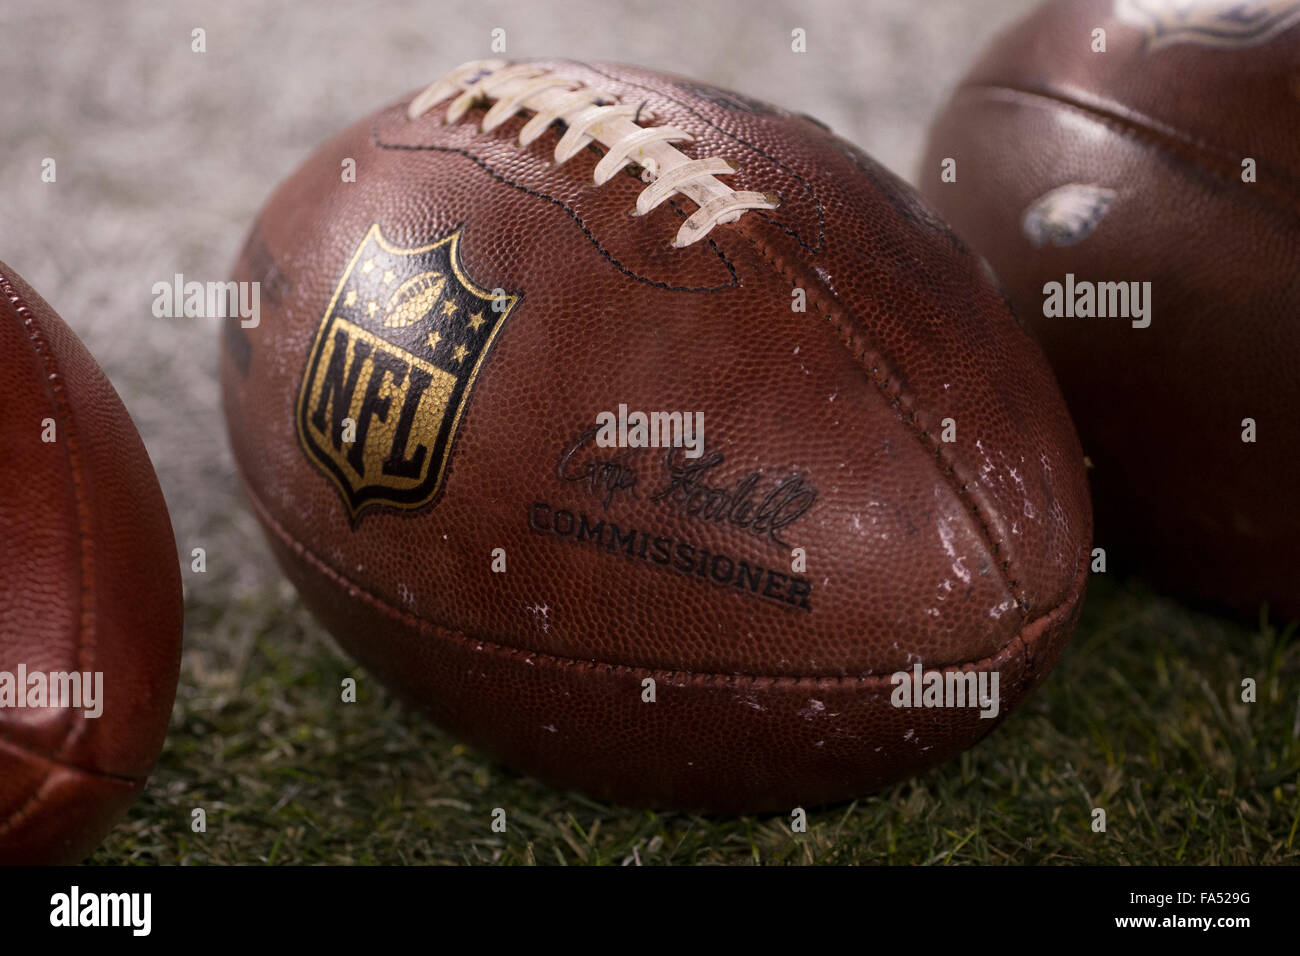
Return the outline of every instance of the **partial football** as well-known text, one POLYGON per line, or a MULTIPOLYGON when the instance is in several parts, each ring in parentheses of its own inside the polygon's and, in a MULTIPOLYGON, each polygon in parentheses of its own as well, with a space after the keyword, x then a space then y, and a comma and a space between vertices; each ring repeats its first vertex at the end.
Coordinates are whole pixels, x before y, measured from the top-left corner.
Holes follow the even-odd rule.
POLYGON ((920 178, 925 195, 998 273, 1017 311, 1039 337, 1057 373, 1094 470, 1099 541, 1115 568, 1133 568, 1188 597, 1236 608, 1255 620, 1266 603, 1277 620, 1300 616, 1300 305, 1300 140, 1293 121, 1300 109, 1300 1, 1241 3, 1234 0, 1071 0, 1047 4, 996 41, 966 78, 934 126, 920 178))
POLYGON ((1048 366, 974 258, 907 186, 817 122, 705 84, 633 67, 562 61, 474 62, 363 120, 323 146, 269 198, 238 260, 233 278, 260 284, 260 317, 227 322, 222 351, 224 402, 231 443, 251 503, 282 565, 314 612, 360 662, 450 731, 514 767, 615 802, 724 811, 783 809, 855 796, 903 779, 975 744, 1041 683, 1066 644, 1083 596, 1092 521, 1080 446, 1048 366))
POLYGON ((0 472, 0 864, 70 864, 88 855, 139 794, 161 750, 177 686, 181 644, 182 608, 178 559, 165 503, 145 448, 118 396, 84 346, 42 298, 0 262, 0 434, 6 457, 0 472))

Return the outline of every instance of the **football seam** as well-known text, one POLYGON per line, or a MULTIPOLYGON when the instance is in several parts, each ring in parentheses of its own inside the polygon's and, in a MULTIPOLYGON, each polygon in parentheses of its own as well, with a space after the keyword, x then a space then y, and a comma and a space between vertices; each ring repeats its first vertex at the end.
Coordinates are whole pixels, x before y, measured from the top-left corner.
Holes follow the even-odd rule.
MULTIPOLYGON (((88 646, 87 635, 94 635, 93 602, 90 596, 95 576, 89 529, 89 508, 83 484, 77 431, 62 372, 36 317, 21 294, 5 275, 0 275, 0 291, 9 302, 12 311, 21 321, 33 351, 44 371, 49 398, 57 414, 56 427, 64 433, 64 447, 78 511, 77 520, 81 577, 78 638, 76 642, 79 670, 83 670, 88 646)), ((10 830, 37 806, 56 766, 82 770, 63 759, 76 737, 85 731, 85 721, 75 721, 69 711, 63 728, 60 743, 49 756, 42 756, 23 746, 0 725, 0 734, 8 745, 42 759, 50 765, 25 804, 15 809, 0 825, 0 833, 10 830)))
MULTIPOLYGON (((260 520, 287 546, 321 574, 391 618, 441 639, 448 639, 499 655, 523 657, 563 667, 584 668, 653 677, 671 682, 674 678, 702 684, 723 685, 748 684, 759 688, 810 686, 819 687, 885 685, 899 669, 865 675, 813 675, 805 676, 738 674, 725 674, 598 661, 561 656, 550 652, 515 647, 492 640, 473 636, 460 629, 422 617, 393 604, 362 586, 333 567, 289 532, 275 517, 241 473, 241 483, 260 520)), ((1038 674, 1028 644, 1045 632, 1053 620, 1068 612, 1078 601, 1086 581, 1086 556, 1081 561, 1064 599, 1037 617, 1027 618, 1015 633, 992 653, 982 658, 929 666, 928 671, 980 669, 1005 656, 1010 648, 1017 646, 1029 673, 1038 674)))
MULTIPOLYGON (((1046 103, 1082 115, 1184 162, 1193 168, 1232 185, 1240 185, 1240 162, 1244 155, 1227 150, 1144 113, 1133 110, 1131 119, 1101 105, 1045 91, 993 83, 964 85, 958 90, 959 94, 1005 94, 1013 102, 1020 99, 1035 101, 1032 105, 1042 108, 1046 103)), ((1290 186, 1275 186, 1272 179, 1264 177, 1251 184, 1245 195, 1255 200, 1266 198, 1300 215, 1300 181, 1284 168, 1268 164, 1266 169, 1290 186)))
POLYGON ((502 184, 560 208, 573 220, 600 255, 625 276, 635 281, 670 292, 695 293, 712 293, 737 288, 740 279, 735 268, 712 237, 704 237, 732 278, 729 284, 693 287, 679 286, 638 274, 621 263, 609 250, 604 247, 578 213, 565 201, 512 180, 477 155, 463 148, 430 144, 413 144, 391 143, 380 138, 377 118, 371 130, 371 143, 376 149, 424 152, 430 151, 459 155, 475 164, 484 172, 502 184))
MULTIPOLYGON (((42 778, 37 790, 41 790, 49 780, 53 769, 60 769, 77 773, 88 777, 134 785, 146 782, 149 775, 132 776, 115 773, 98 768, 90 767, 55 759, 6 736, 2 741, 5 746, 35 761, 50 765, 51 769, 42 778)), ((0 823, 1 834, 10 821, 16 819, 16 813, 0 823)))
POLYGON ((685 101, 670 95, 660 89, 643 84, 630 79, 615 77, 595 65, 569 60, 561 61, 589 70, 617 84, 633 87, 653 96, 659 96, 673 103, 719 134, 755 152, 796 179, 812 201, 817 214, 818 224, 818 234, 815 244, 810 244, 797 230, 778 221, 762 210, 752 210, 755 216, 767 222, 789 236, 803 248, 811 253, 819 252, 825 240, 825 211, 823 203, 808 179, 792 167, 737 133, 724 129, 685 101))
POLYGON ((68 763, 49 757, 22 745, 8 737, 4 737, 5 744, 20 753, 47 766, 45 771, 25 802, 0 821, 0 838, 27 820, 42 806, 42 799, 48 790, 52 781, 54 770, 59 769, 76 773, 90 778, 128 785, 133 788, 141 787, 148 777, 129 777, 68 763))
MULTIPOLYGON (((899 420, 928 452, 943 480, 959 502, 966 502, 966 513, 971 516, 993 566, 997 568, 1006 590, 1021 611, 1022 624, 1029 619, 1031 608, 1010 553, 983 515, 983 509, 970 493, 968 480, 958 473, 958 463, 947 455, 943 446, 916 418, 920 407, 915 397, 905 392, 902 386, 902 379, 877 350, 853 347, 847 321, 841 312, 810 290, 812 304, 834 329, 840 342, 884 398, 899 420)), ((786 265, 772 248, 746 231, 745 235, 754 248, 785 281, 802 287, 825 288, 820 279, 798 272, 786 265)), ((864 325, 861 329, 864 339, 871 340, 872 334, 864 325)))

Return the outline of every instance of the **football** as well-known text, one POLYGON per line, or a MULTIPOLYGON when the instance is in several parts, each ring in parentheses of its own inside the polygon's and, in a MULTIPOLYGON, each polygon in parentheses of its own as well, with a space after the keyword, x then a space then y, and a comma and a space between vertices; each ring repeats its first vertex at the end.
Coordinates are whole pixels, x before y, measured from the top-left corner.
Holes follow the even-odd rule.
POLYGON ((160 487, 142 442, 118 396, 84 346, 44 300, 7 266, 0 265, 0 426, 7 461, 0 470, 0 864, 65 864, 86 857, 140 793, 162 747, 178 681, 182 624, 180 574, 172 530, 160 487))
POLYGON ((961 85, 933 128, 921 176, 923 192, 963 237, 992 263, 1020 317, 1031 326, 1052 362, 1092 463, 1099 545, 1117 565, 1140 571, 1168 589, 1257 617, 1266 602, 1276 617, 1300 617, 1300 374, 1300 310, 1296 298, 1300 245, 1300 139, 1289 121, 1300 107, 1300 2, 1243 3, 1226 0, 1072 0, 1045 5, 994 43, 961 85), (951 159, 955 182, 940 175, 951 159))
POLYGON ((1083 596, 1092 523, 1081 448, 1047 363, 974 258, 910 188, 819 123, 723 89, 640 68, 564 61, 475 61, 359 122, 323 146, 270 196, 239 255, 233 277, 261 289, 259 315, 224 323, 221 376, 230 441, 250 501, 282 566, 312 611, 362 665, 450 731, 513 767, 609 801, 734 813, 814 805, 868 792, 912 775, 976 743, 1042 681, 1065 647, 1083 596))

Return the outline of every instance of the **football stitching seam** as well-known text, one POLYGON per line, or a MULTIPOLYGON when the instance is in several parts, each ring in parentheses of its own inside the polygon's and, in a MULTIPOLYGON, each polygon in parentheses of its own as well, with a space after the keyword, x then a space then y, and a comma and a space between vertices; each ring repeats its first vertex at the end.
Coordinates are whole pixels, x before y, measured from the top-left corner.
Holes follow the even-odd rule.
POLYGON ((677 286, 643 276, 627 268, 606 249, 579 215, 568 203, 509 179, 475 154, 462 148, 429 144, 413 144, 391 143, 380 138, 377 118, 371 132, 372 143, 376 148, 385 150, 432 151, 460 155, 477 165, 490 176, 509 187, 559 207, 572 218, 601 256, 626 276, 638 282, 668 291, 691 293, 712 293, 736 288, 739 283, 737 271, 711 236, 704 237, 731 276, 731 283, 723 285, 693 287, 677 286))
MULTIPOLYGON (((898 418, 930 452, 944 480, 960 501, 967 502, 967 510, 980 530, 993 565, 997 567, 1008 592, 1020 609, 1023 623, 1029 619, 1030 607, 1010 554, 983 515, 983 510, 968 490, 970 482, 957 472, 957 462, 948 457, 941 442, 937 442, 932 434, 916 420, 918 405, 914 396, 905 394, 900 378, 878 352, 864 347, 859 351, 851 342, 852 334, 841 313, 812 292, 813 304, 838 333, 838 338, 894 410, 898 418)), ((788 267, 767 244, 761 243, 747 233, 750 243, 785 280, 796 285, 805 278, 788 267)), ((807 284, 817 288, 822 287, 817 279, 807 284)), ((870 331, 862 328, 864 338, 871 339, 870 331)))
MULTIPOLYGON (((1102 125, 1128 135, 1132 139, 1141 141, 1167 154, 1181 159, 1189 165, 1222 181, 1239 184, 1240 157, 1145 113, 1133 111, 1136 119, 1128 119, 1102 106, 1043 91, 1000 84, 963 84, 958 93, 1006 93, 1016 97, 1052 104, 1095 120, 1102 125), (1210 159, 1228 163, 1225 168, 1218 168, 1210 159)), ((1257 180, 1246 193, 1257 191, 1300 214, 1300 183, 1284 169, 1268 166, 1269 170, 1283 180, 1292 184, 1292 191, 1274 185, 1267 177, 1257 180)))
MULTIPOLYGON (((79 670, 84 670, 87 635, 93 635, 93 602, 89 599, 95 577, 88 522, 88 507, 83 486, 75 422, 59 365, 37 320, 22 295, 6 276, 0 274, 0 293, 9 301, 12 311, 21 321, 33 351, 45 373, 48 391, 59 417, 55 427, 64 431, 66 442, 64 447, 78 511, 77 520, 81 577, 79 592, 78 637, 76 644, 79 670)), ((62 739, 53 753, 43 758, 51 765, 24 804, 14 809, 0 824, 0 834, 11 830, 37 807, 56 766, 74 767, 63 760, 75 739, 85 732, 86 722, 73 720, 70 711, 62 730, 62 739)), ((25 752, 33 753, 8 733, 3 733, 7 743, 25 752)))
MULTIPOLYGON (((241 484, 260 518, 275 535, 319 572, 387 615, 424 631, 431 631, 439 638, 450 639, 501 655, 543 659, 562 666, 648 675, 667 680, 676 677, 707 684, 733 685, 739 683, 767 688, 806 685, 822 687, 882 684, 890 682, 895 671, 872 675, 770 676, 743 674, 720 674, 615 663, 564 657, 548 652, 515 647, 470 635, 461 630, 422 617, 392 604, 336 570, 287 530, 273 515, 257 493, 241 475, 241 484)), ((977 660, 957 661, 930 667, 931 671, 965 670, 989 665, 1015 647, 1028 670, 1035 674, 1025 635, 1036 627, 1043 634, 1050 623, 1078 601, 1087 576, 1076 572, 1076 579, 1061 602, 1036 617, 1025 619, 1019 629, 993 653, 977 660)))
MULTIPOLYGON (((54 759, 51 755, 44 754, 25 745, 9 736, 3 736, 4 745, 34 760, 51 766, 51 770, 41 779, 38 791, 44 788, 49 781, 54 769, 62 769, 96 779, 136 785, 147 781, 148 775, 137 777, 127 776, 96 768, 54 759)), ((16 818, 12 816, 4 821, 0 821, 0 833, 4 832, 7 821, 16 818)))
POLYGON ((762 210, 752 210, 755 216, 766 221, 795 240, 801 247, 810 252, 820 252, 825 239, 825 214, 824 205, 806 177, 756 144, 733 132, 723 129, 685 101, 676 98, 659 89, 629 79, 616 77, 591 64, 570 60, 561 60, 566 63, 589 70, 615 83, 633 87, 668 100, 691 114, 702 123, 724 136, 759 154, 772 164, 779 167, 797 180, 813 201, 818 220, 818 233, 815 245, 809 243, 798 231, 779 222, 762 210))

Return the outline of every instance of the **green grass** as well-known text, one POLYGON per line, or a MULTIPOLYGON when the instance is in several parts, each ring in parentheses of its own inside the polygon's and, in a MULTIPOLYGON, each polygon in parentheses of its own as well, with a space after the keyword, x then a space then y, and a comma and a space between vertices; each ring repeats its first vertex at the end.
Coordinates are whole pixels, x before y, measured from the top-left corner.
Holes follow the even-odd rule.
POLYGON ((1263 621, 1252 628, 1187 609, 1136 584, 1117 584, 1095 580, 1073 645, 1045 685, 993 735, 955 761, 884 792, 809 813, 808 833, 791 834, 787 817, 712 818, 621 809, 555 790, 498 766, 441 733, 340 655, 285 588, 273 608, 190 606, 181 688, 166 750, 143 798, 92 859, 95 863, 283 864, 1042 864, 1300 864, 1300 649, 1294 625, 1280 632, 1263 621), (339 680, 355 673, 362 698, 352 706, 339 703, 339 680), (1241 681, 1250 676, 1258 685, 1258 703, 1241 703, 1241 681), (507 833, 492 832, 490 814, 498 806, 508 813, 507 833), (190 832, 193 808, 207 811, 207 833, 190 832), (1092 832, 1094 807, 1107 812, 1106 833, 1092 832))

